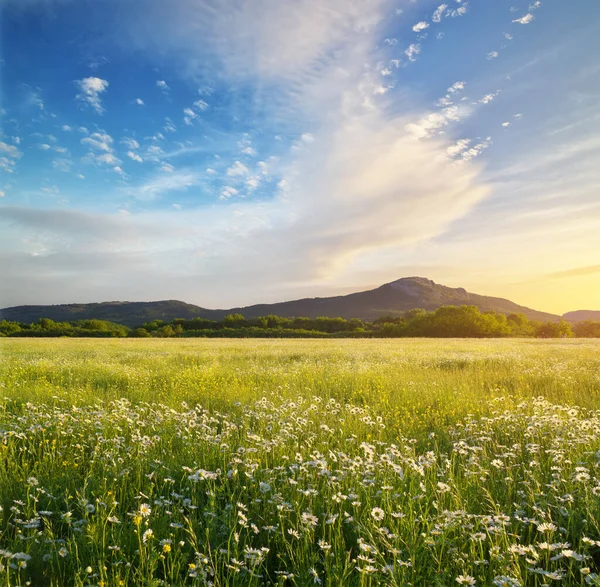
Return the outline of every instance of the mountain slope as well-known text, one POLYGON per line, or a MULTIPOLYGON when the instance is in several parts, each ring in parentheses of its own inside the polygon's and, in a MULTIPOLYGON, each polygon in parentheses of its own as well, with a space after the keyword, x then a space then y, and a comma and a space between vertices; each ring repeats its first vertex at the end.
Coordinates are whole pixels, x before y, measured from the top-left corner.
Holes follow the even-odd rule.
POLYGON ((407 277, 381 286, 376 289, 342 296, 323 298, 310 298, 280 303, 255 305, 251 306, 217 311, 209 318, 220 317, 228 313, 239 312, 248 318, 268 314, 274 314, 287 317, 302 316, 313 318, 320 316, 338 316, 349 319, 354 317, 369 320, 385 315, 402 313, 415 308, 433 310, 442 305, 475 305, 483 311, 491 310, 506 314, 515 313, 524 313, 529 319, 545 321, 549 320, 558 321, 560 317, 521 306, 505 299, 472 294, 461 288, 452 288, 435 283, 428 279, 420 277, 407 277))
POLYGON ((270 304, 262 304, 229 309, 211 310, 178 301, 136 302, 109 302, 90 304, 72 304, 48 306, 19 306, 0 310, 0 319, 28 322, 32 322, 44 317, 59 321, 68 321, 93 318, 106 320, 130 326, 137 326, 144 322, 158 320, 170 321, 176 318, 200 317, 217 320, 231 313, 241 313, 247 318, 270 314, 291 317, 302 316, 312 318, 324 316, 371 320, 384 315, 399 314, 415 308, 431 310, 443 305, 475 305, 483 311, 495 311, 506 314, 522 313, 531 320, 558 321, 560 317, 521 306, 505 299, 479 295, 468 292, 462 288, 450 288, 421 277, 407 277, 381 286, 372 290, 328 298, 310 298, 270 304))
POLYGON ((579 310, 566 313, 561 317, 565 320, 574 323, 585 321, 585 320, 600 321, 600 310, 579 310))
POLYGON ((174 300, 167 301, 145 302, 109 302, 82 304, 45 305, 17 306, 0 310, 0 319, 28 323, 35 322, 40 318, 49 318, 56 321, 72 321, 84 319, 96 319, 105 320, 132 327, 147 322, 157 320, 171 321, 176 318, 183 318, 190 319, 198 316, 207 310, 201 307, 174 300))

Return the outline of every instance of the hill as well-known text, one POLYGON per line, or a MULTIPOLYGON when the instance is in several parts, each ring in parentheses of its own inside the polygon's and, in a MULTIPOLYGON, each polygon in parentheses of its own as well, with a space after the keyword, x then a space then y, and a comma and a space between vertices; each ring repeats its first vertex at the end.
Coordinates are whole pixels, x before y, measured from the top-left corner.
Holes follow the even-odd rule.
POLYGON ((600 321, 600 310, 579 310, 566 313, 561 317, 566 321, 574 323, 585 321, 587 320, 600 321))
POLYGON ((311 298, 271 304, 263 304, 218 311, 208 318, 219 318, 228 313, 240 313, 249 318, 269 314, 274 314, 287 317, 302 316, 313 318, 320 316, 338 316, 348 319, 356 317, 366 320, 370 320, 386 315, 401 314, 409 310, 417 308, 433 310, 443 305, 474 305, 483 311, 495 311, 506 314, 515 313, 524 313, 530 320, 558 321, 561 317, 520 306, 506 299, 484 296, 471 293, 462 288, 451 288, 421 277, 407 277, 385 284, 375 289, 342 296, 323 298, 311 298))
POLYGON ((174 300, 150 302, 113 302, 36 306, 18 306, 0 310, 0 319, 31 323, 43 317, 59 321, 69 321, 95 318, 132 326, 156 320, 170 321, 176 318, 190 319, 196 317, 218 320, 231 313, 240 313, 249 318, 271 314, 287 317, 337 317, 370 320, 386 315, 398 315, 415 308, 433 310, 443 305, 474 305, 483 311, 496 311, 504 314, 521 313, 531 320, 548 321, 560 321, 559 316, 534 310, 514 303, 506 299, 479 295, 468 292, 462 288, 451 288, 421 277, 407 277, 385 284, 375 289, 342 296, 322 298, 310 298, 270 304, 261 304, 237 308, 212 310, 174 300))
POLYGON ((81 304, 41 305, 31 305, 11 307, 0 310, 0 319, 28 323, 36 322, 40 318, 49 318, 59 322, 92 319, 104 320, 132 327, 156 320, 170 321, 176 318, 192 319, 207 311, 201 307, 174 300, 166 301, 144 302, 121 302, 117 301, 109 302, 81 304))

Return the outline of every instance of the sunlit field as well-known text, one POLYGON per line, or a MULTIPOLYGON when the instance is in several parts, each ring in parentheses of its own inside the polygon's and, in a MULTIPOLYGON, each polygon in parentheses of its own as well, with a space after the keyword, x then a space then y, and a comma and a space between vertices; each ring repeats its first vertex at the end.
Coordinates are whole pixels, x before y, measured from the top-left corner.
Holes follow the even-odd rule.
POLYGON ((560 340, 226 340, 174 339, 134 340, 4 339, 0 344, 0 585, 102 586, 253 585, 494 585, 499 586, 600 585, 600 341, 560 340))

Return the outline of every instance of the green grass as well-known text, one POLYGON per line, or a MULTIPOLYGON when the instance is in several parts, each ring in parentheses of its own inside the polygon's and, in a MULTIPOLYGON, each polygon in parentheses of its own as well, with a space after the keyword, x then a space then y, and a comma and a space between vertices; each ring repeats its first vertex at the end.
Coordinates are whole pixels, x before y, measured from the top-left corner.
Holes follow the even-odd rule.
POLYGON ((0 341, 0 565, 0 585, 184 585, 454 585, 463 584, 492 585, 600 585, 600 350, 599 342, 575 340, 171 340, 4 340, 0 341))

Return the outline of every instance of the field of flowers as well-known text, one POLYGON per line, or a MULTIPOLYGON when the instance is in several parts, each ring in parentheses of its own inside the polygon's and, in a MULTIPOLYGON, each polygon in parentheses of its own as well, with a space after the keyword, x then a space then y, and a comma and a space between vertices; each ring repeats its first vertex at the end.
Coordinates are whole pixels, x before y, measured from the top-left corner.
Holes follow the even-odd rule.
POLYGON ((301 585, 493 586, 600 585, 600 343, 580 340, 269 340, 6 340, 0 341, 0 585, 66 586, 301 585))

